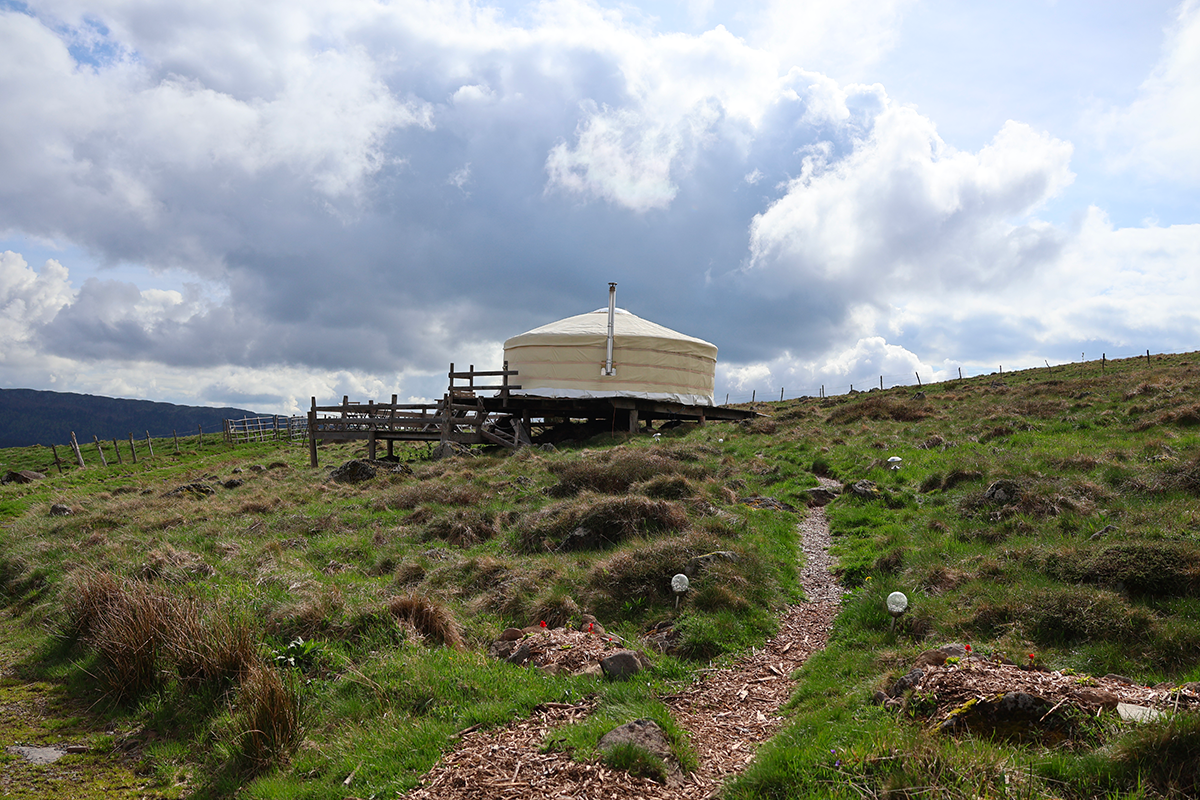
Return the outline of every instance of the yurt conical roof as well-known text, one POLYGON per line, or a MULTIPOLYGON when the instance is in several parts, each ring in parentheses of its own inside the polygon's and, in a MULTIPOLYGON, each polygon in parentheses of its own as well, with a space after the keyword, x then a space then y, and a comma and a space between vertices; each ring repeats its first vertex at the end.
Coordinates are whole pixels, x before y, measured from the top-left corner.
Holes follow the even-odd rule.
POLYGON ((519 372, 513 381, 522 386, 514 394, 559 398, 631 397, 676 402, 692 405, 713 405, 715 370, 717 348, 709 342, 674 331, 620 309, 614 315, 613 359, 614 375, 603 375, 607 357, 608 308, 553 322, 508 339, 503 345, 509 368, 519 372))

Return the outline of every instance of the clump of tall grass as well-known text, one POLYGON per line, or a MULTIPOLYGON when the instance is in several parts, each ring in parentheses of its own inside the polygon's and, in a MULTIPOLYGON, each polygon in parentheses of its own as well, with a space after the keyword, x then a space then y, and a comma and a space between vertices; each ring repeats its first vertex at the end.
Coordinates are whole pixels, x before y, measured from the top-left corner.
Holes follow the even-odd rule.
POLYGON ((689 524, 687 513, 682 506, 667 500, 654 500, 637 495, 618 498, 585 497, 553 504, 539 511, 523 515, 516 527, 517 547, 524 552, 595 549, 612 546, 632 537, 685 530, 689 524))
POLYGON ((607 452, 590 455, 584 458, 554 462, 549 465, 549 470, 560 482, 550 490, 554 496, 567 497, 586 491, 613 494, 625 492, 632 486, 662 475, 680 474, 694 478, 703 478, 708 472, 700 463, 688 463, 646 448, 616 448, 607 452))
POLYGON ((235 735, 234 750, 250 769, 257 771, 286 760, 299 743, 302 735, 300 694, 297 676, 293 673, 284 673, 266 664, 255 663, 239 686, 233 718, 235 735))
POLYGON ((433 600, 427 596, 415 593, 393 596, 388 602, 388 612, 403 626, 409 626, 426 639, 439 643, 456 650, 463 650, 465 645, 460 627, 452 612, 444 605, 433 600))

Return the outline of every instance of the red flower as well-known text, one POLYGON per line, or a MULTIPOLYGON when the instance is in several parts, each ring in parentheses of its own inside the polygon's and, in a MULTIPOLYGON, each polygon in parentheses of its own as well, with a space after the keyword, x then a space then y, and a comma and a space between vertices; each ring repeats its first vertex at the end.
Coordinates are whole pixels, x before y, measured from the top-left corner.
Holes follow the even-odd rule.
POLYGON ((543 620, 541 621, 540 622, 540 627, 545 628, 547 627, 547 623, 543 620))
POLYGON ((965 650, 969 655, 972 651, 971 644, 966 644, 965 646, 965 650))
POLYGON ((590 633, 594 632, 594 623, 589 623, 588 631, 590 633))

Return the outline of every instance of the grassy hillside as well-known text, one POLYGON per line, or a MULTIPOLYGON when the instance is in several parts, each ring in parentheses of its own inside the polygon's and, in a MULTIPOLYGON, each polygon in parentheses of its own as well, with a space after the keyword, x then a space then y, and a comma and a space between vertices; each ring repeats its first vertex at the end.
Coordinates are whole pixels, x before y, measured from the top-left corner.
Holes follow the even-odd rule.
MULTIPOLYGON (((948 642, 969 642, 978 651, 1090 676, 1116 672, 1147 683, 1200 680, 1200 358, 1185 355, 1057 368, 931 386, 757 405, 765 417, 742 426, 716 424, 547 452, 532 449, 434 462, 422 446, 405 452, 408 467, 358 484, 333 483, 327 469, 362 453, 350 445, 322 448, 322 470, 312 471, 299 447, 187 442, 183 452, 111 468, 74 469, 33 484, 0 486, 0 589, 7 612, 2 639, 21 679, 63 687, 105 717, 93 749, 132 753, 147 795, 340 798, 348 795, 384 797, 410 788, 464 728, 502 725, 541 704, 595 695, 605 720, 659 719, 687 764, 688 742, 660 700, 709 666, 763 641, 781 604, 798 600, 796 519, 818 475, 876 485, 861 497, 847 491, 827 508, 847 597, 828 649, 807 663, 788 711, 793 720, 727 793, 730 797, 893 796, 995 797, 1197 796, 1186 776, 1200 772, 1200 725, 1187 713, 1140 726, 1097 717, 1064 742, 934 733, 916 698, 900 713, 871 704, 872 694, 905 673, 918 652, 948 642), (596 677, 552 675, 490 659, 486 647, 507 626, 572 623, 587 614, 630 643, 659 622, 677 631, 676 655, 656 657, 646 680, 612 685, 596 677), (692 557, 718 550, 736 553, 698 575, 678 610, 668 582, 692 557), (910 596, 911 609, 894 632, 882 601, 896 588, 910 596), (774 497, 799 509, 795 514, 740 503, 754 494, 774 497), (54 502, 72 508, 71 516, 49 516, 54 502)), ((600 726, 586 725, 566 739, 581 757, 591 755, 600 726)), ((8 450, 1 459, 17 469, 30 450, 8 450)))

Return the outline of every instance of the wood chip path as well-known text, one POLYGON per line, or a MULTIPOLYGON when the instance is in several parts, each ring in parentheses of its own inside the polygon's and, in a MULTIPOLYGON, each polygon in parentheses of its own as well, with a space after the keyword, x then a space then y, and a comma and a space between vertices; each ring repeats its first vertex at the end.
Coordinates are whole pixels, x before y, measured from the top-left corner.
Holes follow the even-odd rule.
POLYGON ((750 762, 759 745, 778 731, 783 722, 777 711, 795 688, 790 674, 825 644, 841 598, 841 591, 830 572, 829 530, 823 509, 813 507, 799 524, 805 557, 801 580, 809 601, 786 608, 775 637, 731 668, 708 671, 694 685, 676 695, 664 699, 681 727, 687 730, 701 766, 677 785, 667 786, 609 769, 599 762, 577 762, 564 752, 539 753, 548 731, 588 715, 591 705, 544 704, 536 709, 535 715, 501 730, 471 732, 427 774, 422 784, 407 796, 412 800, 483 800, 487 798, 592 798, 673 800, 712 797, 750 762))

